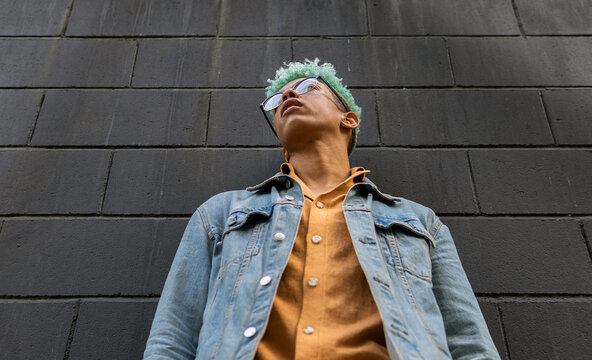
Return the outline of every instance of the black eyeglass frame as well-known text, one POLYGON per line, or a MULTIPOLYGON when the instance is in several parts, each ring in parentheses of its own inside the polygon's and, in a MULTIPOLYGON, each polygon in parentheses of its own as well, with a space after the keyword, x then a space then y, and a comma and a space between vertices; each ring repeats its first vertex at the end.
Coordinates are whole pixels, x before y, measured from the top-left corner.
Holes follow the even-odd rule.
MULTIPOLYGON (((290 90, 293 90, 304 81, 312 78, 318 81, 319 79, 332 91, 343 106, 347 112, 351 111, 350 107, 346 104, 339 94, 334 90, 332 86, 328 84, 326 80, 319 74, 315 75, 303 78, 303 79, 295 84, 290 90)), ((279 94, 282 94, 289 89, 284 90, 271 95, 267 98, 259 105, 261 110, 262 111, 267 122, 276 137, 279 139, 272 122, 268 119, 267 113, 264 109, 264 104, 268 101, 273 97, 279 94)), ((307 91, 301 94, 309 92, 307 91)))

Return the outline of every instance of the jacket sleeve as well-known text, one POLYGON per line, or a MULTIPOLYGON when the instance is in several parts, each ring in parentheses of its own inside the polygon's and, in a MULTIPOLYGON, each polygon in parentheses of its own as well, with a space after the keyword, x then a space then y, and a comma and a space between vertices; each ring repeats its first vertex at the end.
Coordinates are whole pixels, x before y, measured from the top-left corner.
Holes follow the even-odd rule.
POLYGON ((165 359, 195 359, 199 333, 202 325, 202 315, 205 306, 208 290, 208 284, 211 266, 211 258, 210 254, 211 246, 201 211, 198 209, 189 220, 176 253, 159 300, 144 354, 144 359, 156 360, 165 359))
POLYGON ((448 346, 453 359, 464 359, 468 360, 485 359, 501 359, 490 334, 474 293, 462 266, 452 237, 448 227, 442 223, 437 216, 433 227, 437 230, 435 237, 436 245, 431 254, 433 291, 440 309, 444 323, 448 346))

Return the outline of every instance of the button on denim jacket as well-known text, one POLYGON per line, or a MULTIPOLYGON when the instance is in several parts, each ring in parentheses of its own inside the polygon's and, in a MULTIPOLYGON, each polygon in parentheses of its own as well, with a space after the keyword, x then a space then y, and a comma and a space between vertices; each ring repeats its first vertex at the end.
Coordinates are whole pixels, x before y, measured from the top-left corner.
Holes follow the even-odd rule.
MULTIPOLYGON (((144 359, 253 359, 259 342, 264 334, 279 282, 290 255, 301 217, 304 198, 300 185, 291 177, 278 173, 259 185, 242 190, 225 192, 214 196, 200 206, 189 220, 168 275, 159 301, 144 354, 144 359), (259 281, 268 275, 272 281, 259 281)), ((500 359, 460 261, 450 232, 431 209, 409 200, 382 193, 369 179, 351 186, 343 202, 343 209, 355 251, 381 316, 388 351, 391 359, 500 359)))

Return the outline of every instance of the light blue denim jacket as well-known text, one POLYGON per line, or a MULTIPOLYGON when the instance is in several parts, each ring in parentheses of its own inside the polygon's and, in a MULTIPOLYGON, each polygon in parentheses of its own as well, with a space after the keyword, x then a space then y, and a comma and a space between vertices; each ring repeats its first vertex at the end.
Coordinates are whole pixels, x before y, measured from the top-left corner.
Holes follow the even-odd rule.
MULTIPOLYGON (((276 291, 293 246, 303 207, 303 193, 299 184, 291 177, 279 173, 258 185, 245 190, 225 192, 212 197, 198 208, 189 220, 162 291, 144 354, 144 359, 253 359, 258 343, 264 334, 276 291), (259 281, 266 276, 271 277, 271 282, 259 281)), ((354 248, 382 318, 387 348, 391 359, 500 359, 478 304, 461 264, 450 232, 431 209, 409 200, 381 193, 369 178, 350 187, 343 203, 343 209, 354 248)))

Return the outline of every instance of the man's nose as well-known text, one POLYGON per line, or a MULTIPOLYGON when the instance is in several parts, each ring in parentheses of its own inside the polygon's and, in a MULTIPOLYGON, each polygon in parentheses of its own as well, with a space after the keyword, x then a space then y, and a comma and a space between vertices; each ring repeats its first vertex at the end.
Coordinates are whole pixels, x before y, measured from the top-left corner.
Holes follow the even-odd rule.
POLYGON ((282 103, 289 98, 298 98, 300 97, 298 93, 292 89, 289 89, 283 92, 281 100, 282 100, 282 103))

